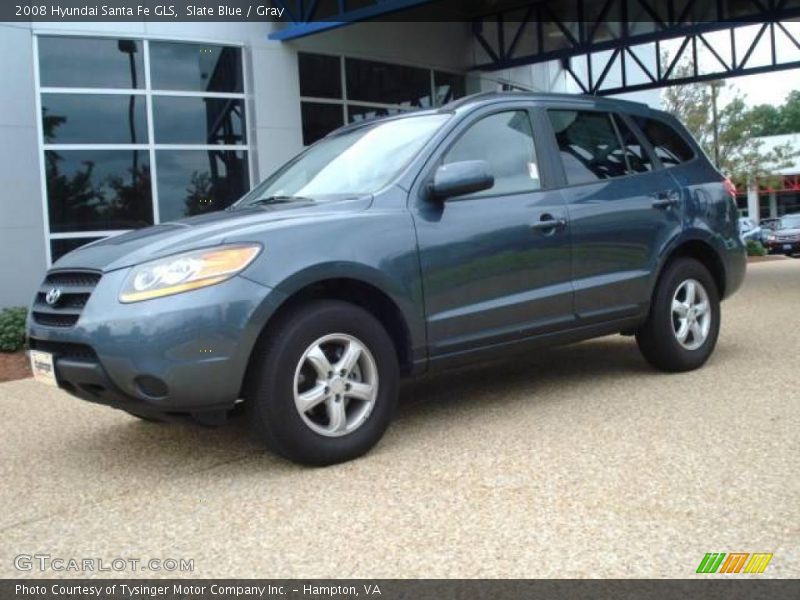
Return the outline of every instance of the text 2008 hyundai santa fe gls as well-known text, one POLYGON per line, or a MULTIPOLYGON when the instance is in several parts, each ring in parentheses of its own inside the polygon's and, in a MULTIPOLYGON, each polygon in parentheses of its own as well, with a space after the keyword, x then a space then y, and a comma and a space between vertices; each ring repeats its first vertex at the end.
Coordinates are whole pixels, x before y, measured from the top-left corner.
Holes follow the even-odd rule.
POLYGON ((675 118, 638 104, 583 97, 523 94, 492 94, 469 97, 438 109, 356 124, 338 130, 300 154, 228 210, 156 226, 96 242, 62 257, 48 274, 33 304, 28 326, 33 365, 42 377, 49 370, 57 385, 75 395, 154 420, 187 413, 207 422, 242 399, 260 436, 275 451, 300 463, 327 464, 352 459, 369 450, 385 432, 396 404, 399 377, 618 332, 634 334, 645 358, 659 370, 684 371, 702 366, 714 349, 720 326, 720 300, 738 289, 745 273, 745 252, 737 232, 737 212, 731 188, 675 118))

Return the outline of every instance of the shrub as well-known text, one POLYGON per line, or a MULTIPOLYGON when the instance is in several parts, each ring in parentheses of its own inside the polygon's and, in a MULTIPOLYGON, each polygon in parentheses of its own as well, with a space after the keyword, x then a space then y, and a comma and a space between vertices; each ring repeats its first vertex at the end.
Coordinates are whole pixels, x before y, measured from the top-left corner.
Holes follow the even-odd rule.
POLYGON ((0 311, 0 352, 14 352, 20 350, 25 345, 25 328, 27 312, 25 308, 10 308, 0 311))
POLYGON ((746 244, 747 252, 748 256, 765 256, 768 252, 764 246, 759 241, 750 239, 752 240, 747 240, 746 244))

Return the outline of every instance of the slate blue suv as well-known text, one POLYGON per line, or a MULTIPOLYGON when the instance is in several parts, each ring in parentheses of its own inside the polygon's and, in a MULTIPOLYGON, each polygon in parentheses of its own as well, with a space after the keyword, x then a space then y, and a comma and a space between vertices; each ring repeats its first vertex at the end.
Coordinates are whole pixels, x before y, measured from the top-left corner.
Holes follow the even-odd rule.
POLYGON ((714 350, 720 326, 720 301, 737 290, 745 274, 745 251, 737 230, 737 211, 730 185, 672 116, 635 103, 568 95, 504 93, 469 97, 439 108, 354 124, 335 131, 294 158, 227 210, 167 223, 96 242, 64 256, 50 269, 33 303, 28 324, 32 362, 38 376, 83 399, 110 405, 145 419, 162 420, 185 415, 213 423, 242 401, 259 436, 279 454, 302 463, 320 465, 345 461, 363 454, 382 437, 396 405, 399 378, 508 355, 517 351, 618 333, 634 334, 645 359, 659 370, 684 371, 700 367, 714 350))

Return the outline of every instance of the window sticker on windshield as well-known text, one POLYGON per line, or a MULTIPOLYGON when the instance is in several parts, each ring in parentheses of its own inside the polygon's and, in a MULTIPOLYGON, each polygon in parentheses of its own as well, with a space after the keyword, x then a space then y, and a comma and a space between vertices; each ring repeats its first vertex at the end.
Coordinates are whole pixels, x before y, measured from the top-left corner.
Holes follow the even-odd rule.
POLYGON ((528 172, 530 179, 539 181, 539 174, 537 164, 534 162, 528 162, 528 172))

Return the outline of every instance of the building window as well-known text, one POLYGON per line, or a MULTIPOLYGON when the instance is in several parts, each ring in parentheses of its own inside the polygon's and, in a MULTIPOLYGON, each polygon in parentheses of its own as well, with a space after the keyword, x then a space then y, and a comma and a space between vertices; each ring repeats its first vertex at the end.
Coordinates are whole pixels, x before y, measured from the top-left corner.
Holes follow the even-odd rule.
POLYGON ((161 221, 177 220, 185 217, 224 209, 247 192, 249 187, 248 181, 246 155, 245 151, 227 150, 157 150, 156 157, 158 166, 157 181, 159 192, 159 212, 161 221))
POLYGON ((343 105, 340 103, 323 103, 302 101, 301 107, 303 144, 307 146, 320 139, 332 131, 344 125, 343 105))
POLYGON ((37 37, 44 176, 49 227, 48 236, 51 262, 79 246, 107 236, 157 223, 226 208, 250 188, 250 171, 246 109, 241 48, 232 46, 142 40, 51 36, 37 37))
POLYGON ((345 124, 432 106, 440 106, 465 95, 468 86, 465 75, 394 64, 336 56, 305 53, 298 53, 298 64, 301 98, 301 110, 304 145, 309 145, 345 124))
POLYGON ((152 89, 203 92, 234 93, 243 93, 243 78, 241 49, 237 47, 176 42, 163 42, 149 41, 152 89))
POLYGON ((144 227, 153 223, 153 211, 149 157, 148 152, 141 150, 71 150, 67 151, 45 150, 44 157, 48 199, 48 214, 51 234, 71 234, 90 231, 118 231, 144 227))
POLYGON ((345 58, 345 77, 348 99, 353 101, 388 104, 409 108, 431 107, 431 70, 365 60, 345 58))
POLYGON ((38 44, 40 85, 46 87, 134 89, 142 89, 145 85, 143 52, 143 42, 139 40, 62 37, 41 37, 38 44))
POLYGON ((342 99, 341 58, 334 56, 300 53, 298 57, 298 64, 301 96, 315 98, 342 99))
POLYGON ((465 77, 461 75, 436 71, 434 74, 434 102, 436 106, 441 106, 466 95, 467 82, 465 77))

